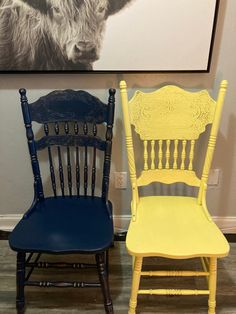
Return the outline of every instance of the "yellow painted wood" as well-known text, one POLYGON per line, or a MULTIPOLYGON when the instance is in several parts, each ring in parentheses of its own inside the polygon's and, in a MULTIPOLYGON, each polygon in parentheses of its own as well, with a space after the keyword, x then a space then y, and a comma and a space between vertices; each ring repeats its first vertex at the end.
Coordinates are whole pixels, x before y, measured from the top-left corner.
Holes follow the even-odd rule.
POLYGON ((215 101, 210 96, 206 89, 199 92, 188 92, 176 86, 168 85, 150 93, 144 93, 140 91, 137 91, 129 102, 130 113, 130 122, 135 126, 135 130, 140 136, 142 140, 168 139, 172 140, 177 139, 185 140, 186 139, 197 139, 202 132, 204 131, 207 124, 212 123, 215 110, 215 101))
POLYGON ((166 163, 165 168, 168 169, 170 168, 169 164, 170 158, 170 140, 167 140, 166 143, 166 163))
POLYGON ((216 104, 216 109, 215 109, 213 121, 209 139, 207 151, 204 164, 201 180, 201 189, 200 187, 198 198, 200 203, 205 197, 206 191, 206 186, 207 182, 214 151, 216 142, 216 137, 218 132, 220 121, 225 95, 227 87, 227 80, 222 80, 216 104))
POLYGON ((209 287, 210 293, 208 303, 209 308, 208 310, 208 314, 215 314, 216 302, 216 282, 217 262, 217 258, 212 258, 214 257, 210 258, 210 272, 209 283, 209 287))
POLYGON ((158 256, 179 259, 197 257, 223 257, 228 255, 229 250, 229 246, 227 241, 222 233, 212 220, 210 222, 201 205, 198 204, 197 199, 193 197, 171 196, 148 196, 144 197, 140 197, 137 209, 138 214, 136 222, 130 223, 126 239, 126 244, 128 252, 132 255, 143 257, 146 256, 158 256))
POLYGON ((174 154, 173 158, 174 156, 173 169, 177 169, 177 165, 178 151, 178 141, 176 138, 174 141, 174 154))
POLYGON ((215 313, 216 276, 216 264, 217 258, 227 256, 229 251, 229 244, 222 233, 212 220, 207 207, 206 201, 207 181, 215 146, 219 123, 227 85, 227 81, 222 81, 217 100, 212 99, 207 91, 189 92, 175 86, 169 85, 163 87, 152 93, 135 92, 134 96, 128 101, 126 82, 122 81, 120 85, 128 159, 132 191, 132 200, 131 204, 132 216, 126 239, 126 246, 129 253, 135 258, 129 314, 135 313, 137 302, 137 294, 171 294, 188 295, 209 294, 209 314, 215 313), (139 290, 140 275, 157 276, 205 276, 209 281, 209 290, 184 290, 167 289, 139 290), (141 272, 142 258, 154 256, 176 259, 182 259, 200 257, 202 261, 203 271, 191 272, 189 270, 141 272), (138 188, 156 182, 171 184, 177 182, 182 182, 199 188, 198 197, 168 196, 139 196, 138 188), (204 132, 208 124, 212 124, 202 173, 199 179, 195 172, 194 166, 195 162, 195 146, 200 134, 204 132), (138 169, 140 174, 137 178, 136 171, 132 138, 131 125, 133 125, 135 131, 144 143, 144 149, 142 153, 138 151, 137 160, 142 156, 144 160, 144 169, 138 169), (158 144, 158 153, 157 170, 155 163, 155 140, 158 144), (150 169, 148 165, 149 140, 150 142, 150 169), (163 142, 167 143, 163 151, 163 142))
POLYGON ((141 272, 142 266, 142 258, 138 257, 135 257, 133 274, 132 283, 132 289, 130 301, 129 306, 129 310, 128 314, 135 314, 136 310, 137 302, 137 298, 140 281, 141 272))
POLYGON ((133 143, 132 138, 132 134, 129 116, 128 101, 127 88, 126 84, 123 80, 120 84, 121 94, 122 105, 122 109, 124 114, 124 118, 123 123, 124 123, 126 138, 126 144, 128 159, 130 177, 132 190, 132 199, 131 206, 132 216, 132 220, 135 221, 136 219, 136 210, 139 196, 138 194, 138 190, 136 180, 136 170, 134 158, 133 143))
POLYGON ((144 170, 148 170, 148 154, 147 147, 148 143, 145 139, 144 144, 144 170))
POLYGON ((141 274, 143 276, 148 276, 153 277, 151 276, 163 277, 161 276, 170 277, 194 277, 205 276, 209 276, 209 272, 203 271, 205 272, 197 271, 142 271, 141 274))
MULTIPOLYGON (((144 290, 144 289, 138 291, 138 294, 142 294, 157 295, 209 295, 209 290, 198 290, 172 289, 152 289, 144 290)), ((212 313, 216 313, 214 312, 209 312, 212 313)))
POLYGON ((191 140, 189 158, 189 163, 188 170, 192 171, 191 170, 193 169, 193 162, 194 154, 195 140, 191 140))
POLYGON ((186 144, 187 142, 188 141, 184 140, 182 142, 182 147, 181 162, 181 170, 184 170, 185 169, 185 165, 186 151, 185 152, 186 148, 186 144))
POLYGON ((138 186, 142 186, 147 185, 153 182, 163 182, 161 183, 169 184, 177 182, 184 182, 189 185, 199 187, 200 185, 200 180, 196 175, 194 171, 184 170, 176 169, 178 170, 170 169, 159 169, 151 170, 151 169, 146 171, 142 171, 140 175, 137 179, 137 184, 138 186))
POLYGON ((152 170, 155 169, 155 142, 153 139, 151 142, 151 168, 152 170))

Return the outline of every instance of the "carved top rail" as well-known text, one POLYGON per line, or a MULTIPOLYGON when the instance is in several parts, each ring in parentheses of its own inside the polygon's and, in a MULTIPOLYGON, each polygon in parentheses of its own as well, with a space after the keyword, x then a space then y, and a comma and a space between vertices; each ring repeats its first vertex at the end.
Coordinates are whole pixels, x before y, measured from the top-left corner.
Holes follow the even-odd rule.
POLYGON ((78 91, 68 89, 66 90, 60 90, 54 91, 45 96, 41 97, 36 101, 27 105, 29 106, 31 120, 40 123, 56 122, 77 121, 81 122, 85 121, 89 123, 101 123, 108 120, 107 113, 107 105, 102 102, 96 97, 92 95, 85 91, 80 90, 78 91))
POLYGON ((172 140, 177 139, 181 140, 190 139, 197 139, 202 132, 204 132, 206 125, 212 123, 216 106, 216 102, 212 99, 206 89, 199 92, 188 92, 176 86, 168 85, 154 92, 148 93, 137 91, 129 102, 131 124, 135 126, 135 131, 140 135, 141 140, 146 140, 167 139, 172 140))

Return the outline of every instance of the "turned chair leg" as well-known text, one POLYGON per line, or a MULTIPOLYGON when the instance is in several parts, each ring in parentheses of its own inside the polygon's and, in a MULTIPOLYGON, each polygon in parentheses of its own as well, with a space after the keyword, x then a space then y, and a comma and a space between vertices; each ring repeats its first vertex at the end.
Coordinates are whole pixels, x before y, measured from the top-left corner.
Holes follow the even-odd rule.
POLYGON ((111 298, 110 294, 108 278, 107 269, 108 265, 105 265, 105 252, 97 254, 96 255, 96 260, 99 277, 100 282, 104 300, 104 305, 106 313, 114 314, 113 313, 113 307, 111 298))
POLYGON ((24 290, 25 272, 25 258, 26 254, 21 252, 18 252, 17 255, 17 261, 16 280, 16 286, 17 290, 16 301, 16 305, 17 313, 19 314, 23 314, 24 312, 25 299, 24 296, 24 290))
POLYGON ((109 251, 108 249, 105 253, 105 263, 107 274, 108 280, 109 278, 109 251))
POLYGON ((209 293, 208 308, 208 314, 215 314, 216 302, 216 290, 217 272, 217 258, 210 258, 210 262, 209 271, 210 272, 209 279, 209 293))
POLYGON ((138 291, 140 282, 140 278, 141 274, 142 264, 143 258, 139 257, 135 257, 134 262, 133 272, 132 283, 131 298, 130 296, 129 310, 128 314, 134 314, 136 313, 137 301, 138 291))

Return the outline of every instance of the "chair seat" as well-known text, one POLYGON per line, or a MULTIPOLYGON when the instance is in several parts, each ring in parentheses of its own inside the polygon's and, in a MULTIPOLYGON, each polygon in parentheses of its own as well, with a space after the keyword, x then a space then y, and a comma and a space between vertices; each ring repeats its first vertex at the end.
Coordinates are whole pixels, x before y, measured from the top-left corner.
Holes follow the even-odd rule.
POLYGON ((202 256, 211 257, 222 257, 227 255, 229 251, 229 245, 222 233, 214 223, 208 219, 202 207, 197 204, 197 199, 192 197, 168 196, 151 196, 149 197, 141 197, 138 205, 137 214, 137 218, 135 222, 131 221, 128 232, 126 243, 129 254, 137 256, 157 256, 180 259, 202 256))
MULTIPOLYGON (((107 210, 105 202, 99 197, 74 197, 68 197, 46 198, 42 201, 38 202, 29 216, 21 220, 12 232, 9 239, 10 246, 13 250, 18 251, 54 253, 70 253, 97 252, 106 249, 112 244, 113 238, 113 223, 107 210)), ((112 214, 112 206, 109 201, 110 211, 112 214)))

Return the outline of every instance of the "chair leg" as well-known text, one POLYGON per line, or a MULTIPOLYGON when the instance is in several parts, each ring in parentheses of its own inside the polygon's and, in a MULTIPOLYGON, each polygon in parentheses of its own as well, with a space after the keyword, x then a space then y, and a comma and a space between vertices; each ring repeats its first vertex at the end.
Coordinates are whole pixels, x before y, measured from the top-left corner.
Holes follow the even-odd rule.
POLYGON ((113 307, 111 298, 110 293, 108 278, 107 269, 107 265, 105 265, 105 252, 97 254, 96 255, 96 260, 99 277, 99 278, 101 285, 104 301, 104 305, 106 313, 114 314, 113 313, 113 307))
POLYGON ((25 298, 24 297, 24 290, 25 272, 25 258, 26 254, 21 252, 18 252, 17 255, 17 262, 16 281, 17 294, 16 297, 16 305, 17 313, 20 314, 24 313, 25 298))
POLYGON ((208 308, 208 314, 215 314, 216 302, 216 290, 217 272, 217 258, 210 258, 210 262, 209 271, 210 272, 209 277, 209 293, 208 308))
POLYGON ((141 257, 135 257, 133 271, 132 285, 131 296, 129 306, 129 310, 128 314, 135 314, 136 312, 137 302, 137 298, 140 281, 140 280, 142 265, 143 258, 141 257))
POLYGON ((105 253, 105 262, 107 274, 108 279, 109 281, 109 251, 108 249, 105 253))

